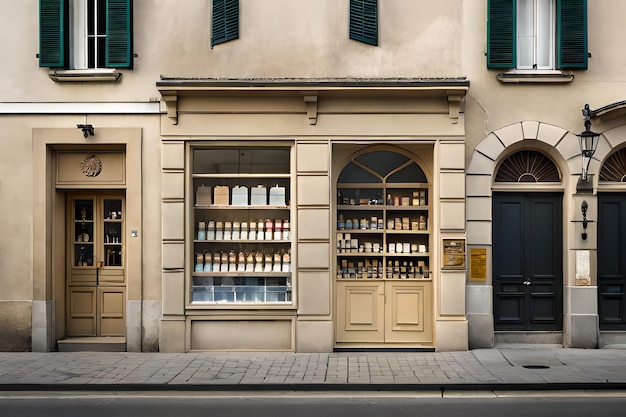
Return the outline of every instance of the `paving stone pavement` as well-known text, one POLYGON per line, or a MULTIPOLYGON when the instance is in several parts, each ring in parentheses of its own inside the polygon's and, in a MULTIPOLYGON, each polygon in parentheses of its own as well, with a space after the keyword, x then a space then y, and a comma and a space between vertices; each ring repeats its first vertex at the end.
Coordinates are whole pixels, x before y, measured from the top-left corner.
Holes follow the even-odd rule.
POLYGON ((66 353, 0 352, 0 390, 33 389, 302 389, 493 389, 501 388, 576 389, 626 389, 626 349, 479 349, 458 352, 250 353, 218 352, 166 353, 126 353, 88 352, 66 353))

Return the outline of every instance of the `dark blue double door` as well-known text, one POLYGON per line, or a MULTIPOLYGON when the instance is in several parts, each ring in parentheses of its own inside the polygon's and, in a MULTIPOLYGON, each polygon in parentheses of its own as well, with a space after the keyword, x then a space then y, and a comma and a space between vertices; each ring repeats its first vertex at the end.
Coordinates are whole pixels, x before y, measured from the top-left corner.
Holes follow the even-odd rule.
POLYGON ((626 330, 626 193, 598 193, 598 305, 600 330, 626 330))
POLYGON ((563 304, 562 251, 562 194, 552 193, 493 193, 493 232, 492 268, 494 303, 494 327, 496 331, 562 331, 563 304))

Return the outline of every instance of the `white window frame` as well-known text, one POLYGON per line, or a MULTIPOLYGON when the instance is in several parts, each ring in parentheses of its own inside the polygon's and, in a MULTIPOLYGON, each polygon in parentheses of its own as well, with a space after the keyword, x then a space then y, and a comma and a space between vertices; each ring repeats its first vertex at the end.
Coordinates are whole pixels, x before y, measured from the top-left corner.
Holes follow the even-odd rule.
POLYGON ((517 25, 516 42, 517 56, 516 69, 521 70, 537 71, 546 70, 554 70, 556 60, 555 56, 556 28, 556 4, 555 0, 518 0, 516 14, 517 18, 516 27, 517 25), (522 9, 523 5, 532 6, 532 30, 528 30, 525 34, 521 19, 523 16, 522 9), (539 63, 539 54, 543 47, 547 52, 548 62, 539 63), (548 13, 547 18, 543 12, 546 9, 541 7, 541 3, 549 2, 548 13), (548 20, 547 30, 539 23, 542 18, 548 20))

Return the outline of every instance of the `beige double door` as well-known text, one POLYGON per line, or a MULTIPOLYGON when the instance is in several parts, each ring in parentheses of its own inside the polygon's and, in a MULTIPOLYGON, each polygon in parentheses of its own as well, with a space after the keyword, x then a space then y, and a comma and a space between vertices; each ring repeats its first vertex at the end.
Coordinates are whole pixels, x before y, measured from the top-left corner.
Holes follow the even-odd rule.
POLYGON ((125 201, 123 193, 101 192, 92 194, 79 193, 68 195, 67 206, 67 235, 66 312, 66 336, 125 336, 126 277, 125 270, 125 201))
POLYGON ((427 345, 433 344, 432 301, 432 282, 412 280, 356 281, 337 281, 337 328, 336 337, 338 343, 376 344, 383 343, 397 343, 427 345))

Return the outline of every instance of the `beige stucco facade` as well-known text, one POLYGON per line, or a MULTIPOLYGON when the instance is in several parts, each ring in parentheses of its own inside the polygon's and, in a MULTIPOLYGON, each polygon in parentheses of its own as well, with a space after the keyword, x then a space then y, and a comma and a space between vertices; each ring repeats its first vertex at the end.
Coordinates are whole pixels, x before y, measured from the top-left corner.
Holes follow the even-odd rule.
MULTIPOLYGON (((485 25, 463 26, 463 71, 473 85, 466 99, 467 226, 468 248, 486 249, 488 270, 486 283, 468 280, 467 295, 467 315, 470 325, 470 347, 491 347, 500 343, 542 343, 576 347, 599 347, 623 343, 623 335, 618 331, 601 331, 598 325, 597 245, 598 193, 623 192, 625 188, 619 184, 599 181, 601 167, 609 155, 623 146, 622 127, 626 121, 618 106, 612 111, 601 112, 592 118, 592 129, 602 135, 589 169, 594 187, 591 195, 578 192, 576 185, 582 170, 581 154, 576 135, 584 130, 582 110, 586 103, 595 110, 623 101, 624 78, 621 74, 625 58, 611 47, 609 40, 618 36, 619 16, 624 7, 620 1, 588 2, 587 19, 589 61, 587 70, 559 71, 555 73, 572 76, 571 82, 559 83, 548 77, 531 82, 505 83, 498 80, 498 75, 506 71, 488 70, 485 61, 487 29, 485 25), (553 332, 494 332, 493 290, 491 271, 492 241, 492 195, 498 191, 537 193, 553 191, 562 194, 563 208, 563 328, 553 332), (523 149, 536 150, 550 157, 561 173, 561 183, 549 186, 538 184, 496 184, 495 177, 498 167, 510 154, 523 149), (576 282, 577 271, 576 256, 581 252, 590 254, 590 285, 581 285, 576 282), (584 200, 589 204, 588 218, 595 220, 587 227, 588 239, 582 240, 581 205, 584 200)), ((487 18, 487 1, 482 1, 479 5, 464 1, 464 22, 485 22, 487 18)))
POLYGON ((601 332, 598 325, 597 268, 597 222, 589 223, 587 240, 581 240, 580 204, 589 202, 588 218, 598 220, 597 193, 625 191, 622 185, 597 181, 603 162, 624 143, 626 118, 619 108, 594 115, 591 128, 603 135, 590 167, 594 188, 592 194, 580 194, 575 188, 582 169, 576 134, 584 129, 581 110, 587 102, 593 110, 624 100, 626 56, 615 51, 614 40, 620 38, 620 17, 626 6, 620 0, 597 0, 588 4, 589 69, 563 72, 574 77, 566 83, 540 77, 532 82, 504 83, 485 65, 487 1, 379 0, 378 47, 348 39, 348 0, 240 0, 239 39, 211 47, 211 0, 190 0, 184 8, 175 0, 160 0, 157 8, 149 0, 133 0, 133 69, 95 71, 96 75, 122 74, 117 81, 78 80, 38 66, 38 0, 0 4, 4 32, 19 41, 20 48, 6 48, 0 78, 0 229, 5 232, 0 240, 0 350, 54 351, 66 337, 68 237, 67 198, 75 192, 121 192, 125 199, 125 349, 130 351, 259 350, 326 352, 345 347, 337 342, 338 294, 336 237, 338 177, 351 156, 367 150, 396 150, 418 162, 428 178, 430 269, 427 309, 432 336, 428 343, 389 344, 394 347, 457 350, 515 342, 556 343, 564 346, 593 347, 624 343, 622 331, 601 332), (234 146, 281 147, 290 149, 290 205, 293 300, 285 306, 199 305, 192 302, 195 213, 192 160, 193 149, 234 146), (493 193, 562 193, 563 245, 563 322, 560 330, 545 332, 498 332, 494 327, 492 268, 493 193), (559 184, 496 184, 495 175, 503 160, 522 148, 548 155, 562 175, 559 184), (95 177, 59 182, 58 172, 75 169, 76 160, 59 158, 63 152, 97 156, 112 150, 123 153, 122 176, 107 180, 95 177), (444 268, 443 240, 461 240, 467 244, 467 262, 460 268, 444 268), (576 285, 576 258, 581 251, 590 251, 591 285, 576 285), (485 280, 470 280, 470 250, 486 251, 485 280), (85 137, 78 124, 92 124, 95 135, 85 137))

